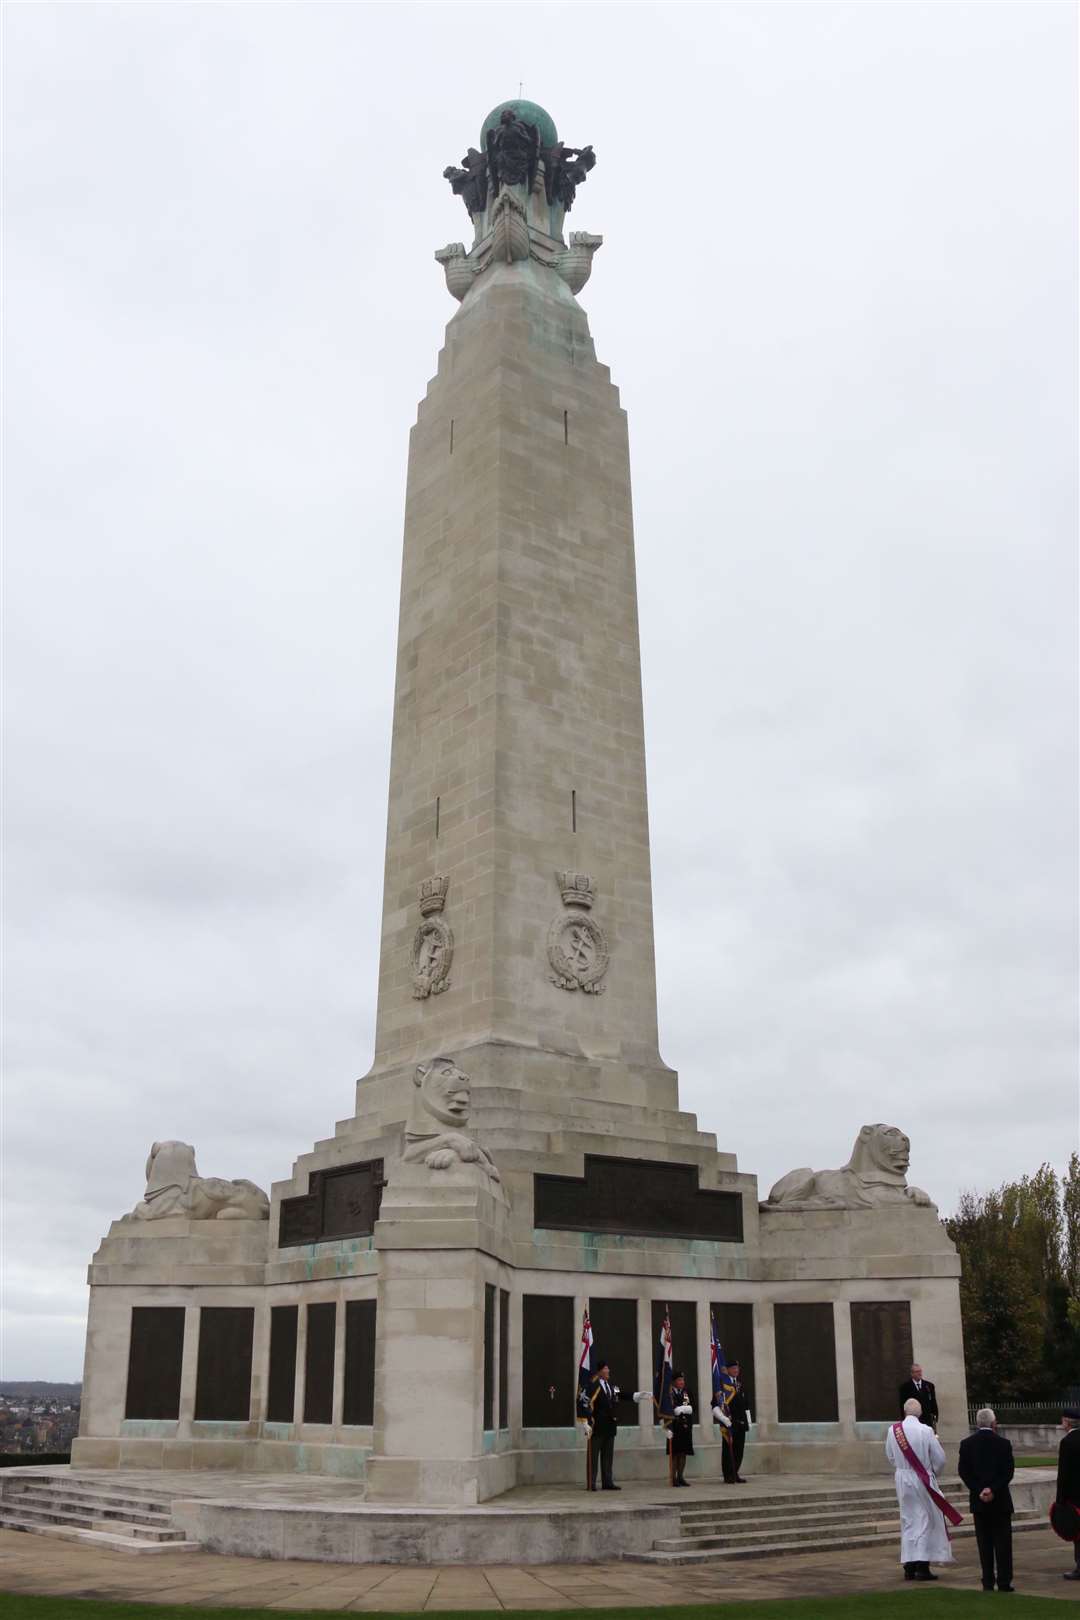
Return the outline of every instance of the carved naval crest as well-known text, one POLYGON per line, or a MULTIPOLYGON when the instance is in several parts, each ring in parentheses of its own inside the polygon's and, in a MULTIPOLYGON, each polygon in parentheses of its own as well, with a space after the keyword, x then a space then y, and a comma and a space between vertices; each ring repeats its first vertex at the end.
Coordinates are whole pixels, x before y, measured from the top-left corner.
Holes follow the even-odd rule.
POLYGON ((596 893, 595 883, 587 873, 561 871, 556 873, 566 910, 552 921, 548 933, 547 950, 552 971, 549 977, 560 988, 594 994, 603 993, 605 986, 601 982, 608 966, 610 955, 605 933, 597 921, 586 913, 591 909, 596 893))
POLYGON ((414 936, 412 949, 413 995, 415 999, 425 999, 448 989, 454 946, 453 932, 439 914, 444 907, 449 878, 437 876, 425 880, 418 886, 418 904, 423 919, 414 936))

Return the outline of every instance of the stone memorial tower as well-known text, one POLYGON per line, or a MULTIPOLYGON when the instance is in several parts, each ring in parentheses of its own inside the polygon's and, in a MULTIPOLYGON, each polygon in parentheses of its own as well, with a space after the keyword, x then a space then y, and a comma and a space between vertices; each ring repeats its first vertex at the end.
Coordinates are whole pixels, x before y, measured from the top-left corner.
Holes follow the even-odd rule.
MULTIPOLYGON (((473 238, 436 253, 458 308, 412 433, 407 484, 375 1059, 356 1089, 355 1110, 259 1205, 257 1187, 200 1178, 184 1143, 154 1144, 144 1201, 110 1232, 94 1260, 79 1463, 320 1470, 355 1477, 371 1502, 473 1505, 520 1483, 580 1477, 583 1443, 575 1423, 577 1346, 584 1311, 624 1390, 651 1386, 659 1322, 669 1311, 676 1351, 708 1419, 710 1319, 741 1362, 751 1398, 756 1469, 871 1470, 881 1466, 881 1429, 915 1350, 935 1378, 946 1427, 966 1428, 956 1255, 926 1195, 907 1185, 908 1141, 894 1126, 864 1126, 843 1170, 791 1172, 759 1206, 756 1181, 678 1106, 677 1077, 660 1058, 627 419, 578 301, 602 238, 564 229, 594 152, 564 145, 543 108, 519 100, 496 107, 449 181, 468 213, 473 238)), ((655 1477, 664 1460, 651 1409, 629 1407, 620 1446, 621 1477, 655 1477)), ((700 1468, 719 1475, 719 1442, 707 1420, 698 1430, 700 1468)))

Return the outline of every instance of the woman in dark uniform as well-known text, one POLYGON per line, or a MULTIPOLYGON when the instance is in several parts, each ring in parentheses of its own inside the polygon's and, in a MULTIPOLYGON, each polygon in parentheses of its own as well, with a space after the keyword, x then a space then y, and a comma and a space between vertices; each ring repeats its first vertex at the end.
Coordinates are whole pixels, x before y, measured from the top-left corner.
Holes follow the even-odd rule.
POLYGON ((692 1434, 693 1420, 693 1404, 691 1395, 687 1389, 684 1375, 680 1371, 673 1377, 672 1392, 672 1402, 674 1414, 669 1428, 669 1443, 672 1459, 672 1486, 688 1486, 684 1474, 687 1457, 694 1454, 692 1434))

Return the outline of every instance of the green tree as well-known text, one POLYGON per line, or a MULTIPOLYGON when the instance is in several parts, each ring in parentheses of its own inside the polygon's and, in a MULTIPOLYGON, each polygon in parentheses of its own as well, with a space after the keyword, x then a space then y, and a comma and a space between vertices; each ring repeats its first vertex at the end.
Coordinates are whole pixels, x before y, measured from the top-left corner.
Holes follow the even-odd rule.
POLYGON ((1057 1395, 1080 1379, 1080 1155, 1073 1153, 1061 1182, 1050 1164, 983 1195, 965 1191, 946 1226, 959 1251, 963 1269, 960 1289, 969 1395, 980 1402, 1057 1395))

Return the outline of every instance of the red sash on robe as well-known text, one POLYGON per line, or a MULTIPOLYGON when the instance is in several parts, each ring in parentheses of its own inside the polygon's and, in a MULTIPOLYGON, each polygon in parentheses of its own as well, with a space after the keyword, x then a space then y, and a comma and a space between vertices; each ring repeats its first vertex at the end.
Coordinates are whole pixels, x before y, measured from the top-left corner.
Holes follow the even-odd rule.
POLYGON ((892 1427, 892 1432, 901 1453, 947 1521, 954 1526, 961 1525, 964 1516, 939 1492, 932 1485, 927 1470, 912 1448, 901 1423, 897 1422, 892 1427))

